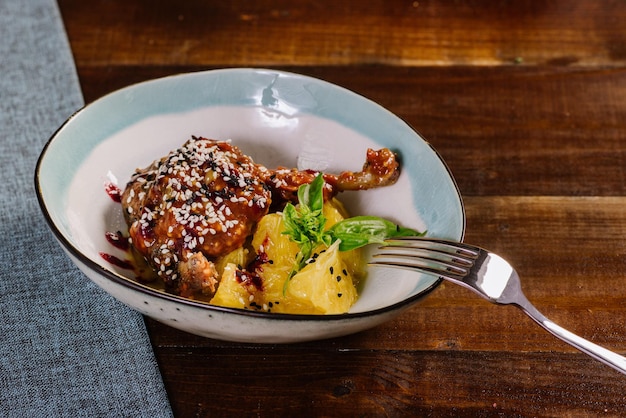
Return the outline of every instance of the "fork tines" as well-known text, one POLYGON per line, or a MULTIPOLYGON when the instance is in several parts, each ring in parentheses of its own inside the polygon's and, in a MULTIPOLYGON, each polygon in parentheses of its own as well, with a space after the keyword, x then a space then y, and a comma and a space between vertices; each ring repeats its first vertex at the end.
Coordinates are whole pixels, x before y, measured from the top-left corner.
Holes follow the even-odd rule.
POLYGON ((425 273, 459 280, 469 274, 470 269, 479 255, 479 250, 466 244, 449 242, 449 241, 419 237, 401 237, 386 240, 384 245, 378 248, 378 252, 374 254, 369 264, 376 266, 385 266, 416 270, 425 273))

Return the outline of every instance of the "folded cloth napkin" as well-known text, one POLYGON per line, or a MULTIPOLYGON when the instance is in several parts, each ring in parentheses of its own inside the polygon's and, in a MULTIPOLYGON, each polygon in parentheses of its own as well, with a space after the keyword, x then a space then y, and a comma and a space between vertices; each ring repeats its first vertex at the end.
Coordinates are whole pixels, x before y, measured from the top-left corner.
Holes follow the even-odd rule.
POLYGON ((57 244, 46 225, 36 201, 33 178, 37 158, 45 142, 62 122, 83 104, 73 61, 56 2, 52 0, 0 0, 0 166, 2 182, 0 204, 0 379, 0 416, 19 417, 109 417, 124 416, 151 417, 173 416, 142 317, 116 301, 95 286, 73 266, 57 244))

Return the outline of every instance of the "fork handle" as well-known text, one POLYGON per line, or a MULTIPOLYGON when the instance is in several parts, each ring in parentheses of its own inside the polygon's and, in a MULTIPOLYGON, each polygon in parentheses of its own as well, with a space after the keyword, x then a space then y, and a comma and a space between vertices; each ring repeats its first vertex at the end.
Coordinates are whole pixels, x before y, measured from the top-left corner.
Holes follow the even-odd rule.
POLYGON ((548 319, 542 314, 532 305, 528 302, 525 306, 519 305, 532 319, 549 332, 558 338, 576 348, 582 352, 622 373, 626 374, 626 357, 609 350, 587 340, 567 330, 548 319))

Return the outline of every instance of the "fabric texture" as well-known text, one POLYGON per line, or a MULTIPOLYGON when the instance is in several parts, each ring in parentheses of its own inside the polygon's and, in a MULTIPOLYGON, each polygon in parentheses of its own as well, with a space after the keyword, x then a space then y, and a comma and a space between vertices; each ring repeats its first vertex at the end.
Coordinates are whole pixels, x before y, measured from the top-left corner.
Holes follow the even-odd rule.
POLYGON ((0 415, 11 417, 109 417, 124 416, 157 418, 172 415, 162 380, 142 317, 117 301, 91 283, 70 261, 60 248, 46 224, 37 203, 33 178, 38 156, 49 137, 83 102, 71 53, 57 5, 54 0, 0 0, 0 168, 2 175, 2 195, 0 205, 0 415))

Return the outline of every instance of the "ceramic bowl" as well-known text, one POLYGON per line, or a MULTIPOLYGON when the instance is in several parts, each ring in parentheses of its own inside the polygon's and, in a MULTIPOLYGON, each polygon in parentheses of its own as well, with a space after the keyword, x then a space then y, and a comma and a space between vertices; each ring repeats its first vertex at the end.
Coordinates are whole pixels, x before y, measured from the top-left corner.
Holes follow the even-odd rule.
POLYGON ((404 226, 428 230, 428 235, 457 240, 463 239, 465 220, 462 200, 453 178, 443 161, 433 148, 402 120, 374 102, 343 88, 318 79, 281 71, 258 69, 227 69, 178 75, 141 83, 116 91, 84 107, 65 122, 46 144, 36 167, 36 190, 41 208, 49 225, 63 249, 86 276, 120 301, 147 316, 190 333, 222 340, 262 343, 286 343, 342 336, 376 326, 399 315, 433 290, 440 282, 435 278, 396 269, 370 268, 358 300, 349 313, 340 315, 294 315, 258 312, 220 307, 175 296, 138 283, 130 272, 110 258, 124 259, 125 254, 105 238, 108 231, 126 231, 120 205, 107 194, 107 188, 116 187, 123 189, 132 172, 179 147, 192 135, 221 139, 229 139, 257 162, 271 168, 279 165, 320 170, 326 172, 359 171, 364 161, 366 149, 388 147, 399 153, 403 165, 401 177, 394 186, 363 192, 347 192, 340 197, 352 215, 364 214, 382 216, 404 226))

